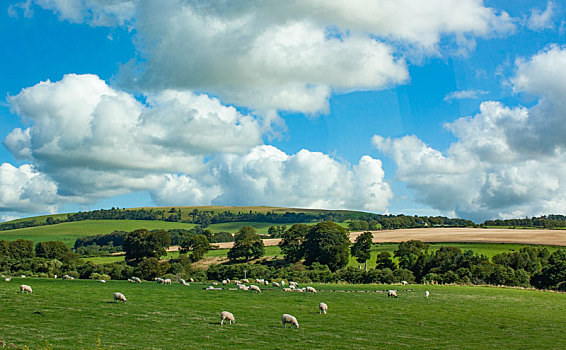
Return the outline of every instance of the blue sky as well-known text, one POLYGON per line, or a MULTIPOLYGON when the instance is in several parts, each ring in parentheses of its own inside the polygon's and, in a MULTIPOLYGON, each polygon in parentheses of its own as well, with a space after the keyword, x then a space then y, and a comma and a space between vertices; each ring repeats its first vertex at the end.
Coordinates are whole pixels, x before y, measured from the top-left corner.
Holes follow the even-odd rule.
POLYGON ((38 214, 102 208, 156 205, 266 205, 366 210, 371 212, 458 216, 478 221, 566 212, 566 105, 560 100, 566 90, 565 6, 557 1, 431 1, 403 0, 393 4, 383 1, 246 1, 216 5, 206 2, 178 0, 159 4, 143 0, 83 1, 28 0, 7 2, 0 11, 0 35, 4 47, 0 56, 0 119, 0 218, 4 220, 38 214))

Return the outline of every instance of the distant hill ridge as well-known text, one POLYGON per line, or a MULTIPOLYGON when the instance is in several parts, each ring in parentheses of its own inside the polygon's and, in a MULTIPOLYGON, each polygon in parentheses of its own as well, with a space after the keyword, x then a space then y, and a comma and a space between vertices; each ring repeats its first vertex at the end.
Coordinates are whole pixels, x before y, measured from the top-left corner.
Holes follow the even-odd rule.
POLYGON ((154 220, 197 224, 204 228, 211 224, 233 222, 261 222, 279 224, 304 223, 326 221, 345 222, 350 220, 352 228, 357 230, 372 229, 393 229, 432 226, 474 226, 473 221, 457 218, 397 215, 387 215, 347 210, 310 209, 263 206, 246 206, 240 207, 218 206, 183 206, 179 207, 160 207, 118 208, 104 209, 73 213, 48 215, 15 220, 0 224, 0 230, 9 230, 21 228, 89 220, 154 220))

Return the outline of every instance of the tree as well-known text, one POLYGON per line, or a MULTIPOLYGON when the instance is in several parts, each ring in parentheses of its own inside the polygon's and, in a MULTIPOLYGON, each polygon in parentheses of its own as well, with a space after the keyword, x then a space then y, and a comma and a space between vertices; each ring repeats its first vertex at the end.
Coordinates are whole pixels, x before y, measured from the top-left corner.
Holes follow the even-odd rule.
POLYGON ((228 252, 228 258, 233 261, 243 258, 247 261, 253 258, 255 259, 259 258, 263 256, 265 251, 263 242, 260 236, 256 234, 255 228, 248 226, 243 226, 238 232, 235 236, 234 245, 228 252))
POLYGON ((282 238, 279 244, 278 244, 280 248, 285 260, 289 262, 296 262, 300 260, 304 257, 304 253, 303 249, 302 244, 309 230, 309 226, 305 224, 293 224, 288 230, 283 233, 282 238))
POLYGON ((17 240, 9 242, 9 252, 11 258, 19 260, 27 258, 31 258, 35 256, 34 247, 33 242, 29 240, 17 239, 17 240))
POLYGON ((166 273, 166 272, 169 267, 169 263, 160 263, 158 259, 153 257, 151 257, 142 260, 138 265, 135 271, 136 275, 143 279, 147 280, 151 280, 166 273))
POLYGON ((349 247, 350 243, 346 229, 333 222, 327 221, 316 224, 311 227, 305 237, 303 246, 305 257, 305 264, 310 265, 316 262, 326 265, 333 271, 346 266, 349 260, 349 247))
POLYGON ((205 235, 200 234, 198 235, 193 235, 186 238, 181 242, 181 248, 180 250, 183 255, 190 251, 193 253, 189 256, 192 262, 195 262, 203 259, 204 255, 210 250, 210 245, 209 241, 205 235))
POLYGON ((373 236, 371 232, 367 231, 357 237, 355 242, 351 248, 351 255, 355 257, 358 262, 364 264, 365 271, 367 271, 367 261, 370 257, 370 253, 373 236))
POLYGON ((126 260, 129 261, 138 262, 145 258, 152 257, 159 259, 161 256, 166 255, 166 249, 170 244, 170 235, 166 232, 162 230, 149 231, 145 229, 141 229, 128 233, 124 242, 124 250, 126 254, 126 260))
POLYGON ((391 257, 391 254, 388 252, 381 252, 377 255, 376 262, 376 269, 388 269, 395 270, 397 267, 395 263, 391 257))
POLYGON ((418 281, 426 274, 425 269, 428 257, 428 252, 429 244, 418 240, 409 240, 411 241, 402 242, 398 245, 398 249, 394 253, 399 261, 399 267, 407 269, 412 271, 418 281))
POLYGON ((47 242, 38 242, 35 247, 35 253, 37 257, 41 257, 49 259, 54 259, 61 260, 72 251, 62 242, 60 241, 49 241, 47 242))

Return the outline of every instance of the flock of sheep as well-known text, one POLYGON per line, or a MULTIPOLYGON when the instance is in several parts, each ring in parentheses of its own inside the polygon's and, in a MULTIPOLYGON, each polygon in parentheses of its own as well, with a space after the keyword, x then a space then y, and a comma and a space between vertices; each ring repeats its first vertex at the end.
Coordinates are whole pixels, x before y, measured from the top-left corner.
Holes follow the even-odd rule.
MULTIPOLYGON (((238 290, 242 290, 261 293, 261 288, 256 285, 245 285, 251 282, 247 279, 238 280, 232 281, 227 279, 222 281, 224 286, 231 282, 237 286, 238 290)), ((297 292, 318 293, 314 287, 308 286, 300 289, 297 282, 289 281, 288 284, 290 286, 282 289, 286 292, 297 292)), ((295 316, 288 314, 281 315, 281 324, 284 329, 288 323, 291 327, 299 328, 299 324, 295 316)), ((221 325, 226 321, 230 324, 235 323, 235 316, 230 312, 226 311, 222 311, 220 315, 221 325)), ((113 302, 127 302, 125 295, 119 292, 113 293, 113 302)), ((33 291, 30 285, 22 284, 19 292, 31 294, 33 291)), ((327 304, 323 302, 319 302, 319 314, 326 314, 328 310, 327 304)), ((172 281, 169 279, 156 278, 155 281, 160 284, 171 285, 172 281)), ((388 297, 398 298, 397 290, 387 290, 388 297)), ((285 281, 271 283, 273 287, 278 287, 285 286, 285 281)), ((269 285, 269 281, 261 279, 256 279, 255 282, 259 284, 269 285)), ((141 279, 137 277, 132 277, 128 282, 138 283, 142 283, 141 279)), ((219 282, 213 282, 213 285, 206 288, 206 290, 217 289, 222 289, 214 287, 219 282)), ((186 286, 191 284, 181 279, 180 283, 186 286)), ((429 298, 430 293, 427 289, 425 292, 425 298, 429 298)), ((70 276, 64 275, 62 279, 74 279, 70 276)), ((5 278, 6 283, 10 281, 10 278, 5 278)), ((107 281, 101 280, 97 282, 105 283, 107 281)), ((191 277, 190 282, 195 282, 191 277)))

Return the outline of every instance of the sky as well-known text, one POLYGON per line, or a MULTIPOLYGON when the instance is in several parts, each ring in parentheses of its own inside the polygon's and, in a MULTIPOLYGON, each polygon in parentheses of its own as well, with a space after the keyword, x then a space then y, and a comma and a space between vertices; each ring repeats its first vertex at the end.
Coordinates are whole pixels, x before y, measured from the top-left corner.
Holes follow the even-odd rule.
POLYGON ((35 215, 116 207, 214 205, 256 205, 361 210, 373 213, 461 217, 475 221, 566 213, 566 4, 558 1, 404 0, 267 0, 215 1, 177 0, 19 0, 0 3, 0 221, 35 215))

